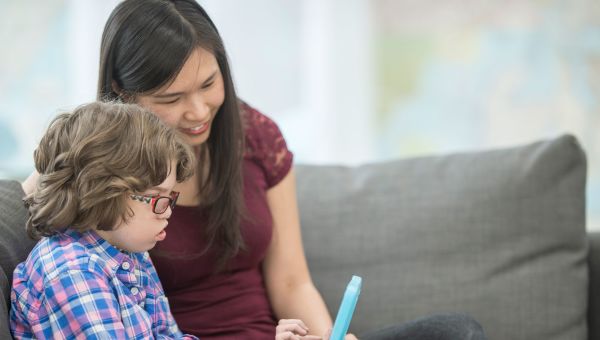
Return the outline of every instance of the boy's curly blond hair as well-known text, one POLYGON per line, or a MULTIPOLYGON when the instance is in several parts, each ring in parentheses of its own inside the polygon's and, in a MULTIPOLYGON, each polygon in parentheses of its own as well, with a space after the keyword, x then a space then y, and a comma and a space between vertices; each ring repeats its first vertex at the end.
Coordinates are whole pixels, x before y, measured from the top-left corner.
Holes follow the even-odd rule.
POLYGON ((179 136, 176 131, 165 125, 151 112, 137 105, 108 102, 94 102, 77 107, 72 113, 59 114, 51 123, 34 154, 35 166, 40 175, 35 191, 26 198, 30 213, 26 230, 33 239, 48 236, 66 228, 70 228, 82 231, 91 229, 110 230, 121 219, 125 220, 132 214, 128 211, 126 202, 129 193, 140 193, 162 183, 171 171, 175 171, 178 183, 193 175, 194 156, 190 148, 179 136), (175 169, 170 169, 173 161, 177 164, 175 169))

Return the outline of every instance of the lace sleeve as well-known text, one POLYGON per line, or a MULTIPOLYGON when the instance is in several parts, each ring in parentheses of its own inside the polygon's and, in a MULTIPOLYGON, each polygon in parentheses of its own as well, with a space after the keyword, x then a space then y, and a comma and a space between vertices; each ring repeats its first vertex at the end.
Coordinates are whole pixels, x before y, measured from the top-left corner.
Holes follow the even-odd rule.
POLYGON ((289 172, 292 166, 293 155, 288 149, 284 138, 279 128, 271 119, 245 103, 241 103, 241 113, 244 120, 246 144, 245 157, 249 158, 256 162, 264 171, 269 189, 279 183, 289 172))

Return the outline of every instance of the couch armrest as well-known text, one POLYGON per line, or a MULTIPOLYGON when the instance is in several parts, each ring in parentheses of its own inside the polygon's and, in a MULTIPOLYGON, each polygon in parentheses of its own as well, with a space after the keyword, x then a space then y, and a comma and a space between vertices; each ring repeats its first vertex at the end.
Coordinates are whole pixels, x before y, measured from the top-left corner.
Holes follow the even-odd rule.
POLYGON ((25 225, 27 217, 27 210, 24 206, 21 199, 25 195, 19 182, 7 180, 0 180, 0 291, 2 295, 0 298, 0 339, 10 339, 9 325, 8 320, 10 300, 10 293, 13 270, 18 263, 25 260, 29 252, 36 243, 28 237, 25 229, 25 225))
POLYGON ((589 276, 589 287, 588 310, 588 339, 600 339, 600 231, 596 231, 592 232, 588 232, 589 250, 588 256, 589 276))

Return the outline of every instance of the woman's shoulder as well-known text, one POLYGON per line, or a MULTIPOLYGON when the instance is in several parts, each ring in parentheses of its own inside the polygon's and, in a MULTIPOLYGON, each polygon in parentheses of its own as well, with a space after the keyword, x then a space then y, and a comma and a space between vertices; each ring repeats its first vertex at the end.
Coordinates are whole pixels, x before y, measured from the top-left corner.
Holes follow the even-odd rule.
POLYGON ((286 142, 281 131, 275 121, 263 113, 244 102, 240 102, 240 111, 244 127, 246 147, 246 153, 266 152, 270 152, 274 150, 284 149, 287 150, 286 142))
POLYGON ((263 137, 282 138, 283 137, 279 128, 275 121, 265 114, 257 109, 251 106, 247 102, 240 101, 240 113, 242 117, 242 121, 244 128, 246 139, 254 140, 254 139, 263 137))
POLYGON ((291 167, 293 158, 293 154, 288 148, 284 137, 279 127, 271 118, 244 102, 240 102, 240 110, 244 126, 245 136, 245 158, 253 161, 259 164, 264 170, 270 187, 278 183, 289 171, 291 167))

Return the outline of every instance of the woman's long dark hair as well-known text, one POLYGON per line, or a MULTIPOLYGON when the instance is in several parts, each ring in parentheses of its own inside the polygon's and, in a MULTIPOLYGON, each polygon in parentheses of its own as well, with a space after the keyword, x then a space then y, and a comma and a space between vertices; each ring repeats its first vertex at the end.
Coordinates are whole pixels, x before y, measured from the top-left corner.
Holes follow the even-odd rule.
POLYGON ((225 98, 212 123, 210 136, 206 142, 206 149, 198 157, 198 170, 205 161, 211 162, 208 173, 204 176, 198 171, 202 196, 202 207, 208 213, 208 225, 205 232, 208 242, 207 248, 215 248, 219 257, 218 266, 222 266, 244 246, 240 228, 240 222, 243 212, 242 174, 241 170, 244 144, 243 130, 238 103, 223 42, 215 26, 203 8, 195 0, 125 0, 113 10, 104 29, 101 46, 98 91, 98 100, 113 100, 120 97, 135 98, 136 94, 151 93, 173 81, 192 52, 199 47, 211 52, 216 58, 223 78, 225 98))

